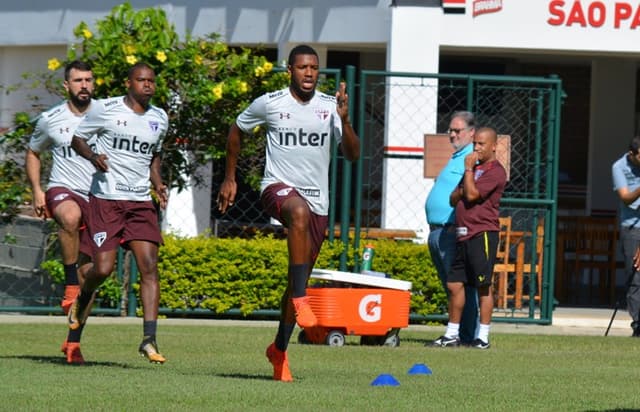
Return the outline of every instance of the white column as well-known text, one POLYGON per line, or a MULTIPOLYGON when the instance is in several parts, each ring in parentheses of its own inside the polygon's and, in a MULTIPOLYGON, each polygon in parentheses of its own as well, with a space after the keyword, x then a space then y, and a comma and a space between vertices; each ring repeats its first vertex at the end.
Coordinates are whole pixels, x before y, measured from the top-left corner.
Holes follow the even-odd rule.
POLYGON ((591 77, 590 116, 590 129, 589 144, 587 213, 596 210, 617 210, 617 197, 612 190, 611 164, 627 151, 628 145, 635 132, 636 84, 636 75, 637 65, 635 60, 618 58, 600 58, 593 61, 591 77))
MULTIPOLYGON (((437 81, 414 78, 393 77, 388 79, 388 97, 386 110, 385 155, 383 168, 382 228, 425 230, 424 202, 434 180, 423 179, 423 159, 402 158, 403 155, 421 155, 423 151, 424 134, 436 132, 437 116, 437 81), (393 154, 398 154, 401 158, 392 158, 393 154)), ((387 58, 387 70, 397 72, 428 73, 438 73, 440 29, 442 18, 441 8, 427 7, 393 7, 391 14, 391 30, 387 58)))
POLYGON ((175 188, 170 191, 168 204, 164 214, 162 227, 163 231, 169 232, 180 236, 193 237, 200 235, 211 228, 211 199, 212 195, 211 191, 212 167, 211 163, 208 163, 198 168, 197 172, 202 178, 203 184, 197 187, 193 178, 189 179, 189 186, 180 192, 175 188))

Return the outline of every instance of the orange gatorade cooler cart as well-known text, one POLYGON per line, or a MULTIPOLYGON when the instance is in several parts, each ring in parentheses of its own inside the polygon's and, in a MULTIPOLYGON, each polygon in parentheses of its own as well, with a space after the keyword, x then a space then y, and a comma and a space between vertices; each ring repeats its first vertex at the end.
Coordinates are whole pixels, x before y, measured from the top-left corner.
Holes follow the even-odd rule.
POLYGON ((298 336, 299 343, 327 344, 331 346, 344 346, 346 335, 361 336, 360 343, 366 345, 376 345, 399 346, 399 330, 408 326, 411 290, 411 282, 370 275, 330 270, 314 269, 311 275, 310 286, 307 290, 311 307, 318 320, 318 325, 312 328, 304 328, 298 336))

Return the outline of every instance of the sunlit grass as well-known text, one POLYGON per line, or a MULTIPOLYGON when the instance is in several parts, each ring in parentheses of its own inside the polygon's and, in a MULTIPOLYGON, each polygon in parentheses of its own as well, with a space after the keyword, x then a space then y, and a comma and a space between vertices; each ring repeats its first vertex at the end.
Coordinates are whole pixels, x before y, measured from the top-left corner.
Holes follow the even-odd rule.
POLYGON ((552 336, 513 334, 492 334, 492 346, 490 350, 428 348, 423 344, 437 336, 441 328, 430 331, 402 330, 399 348, 360 346, 358 337, 349 337, 344 347, 296 344, 295 334, 288 352, 295 383, 272 382, 270 365, 264 356, 264 350, 273 338, 275 328, 210 323, 181 325, 159 323, 158 339, 161 351, 169 359, 165 365, 152 365, 136 353, 142 326, 130 324, 87 324, 82 345, 87 364, 83 366, 67 366, 58 346, 66 334, 63 318, 59 324, 0 324, 0 410, 87 410, 96 411, 197 410, 264 411, 297 410, 331 411, 340 410, 401 411, 410 410, 556 410, 560 411, 623 410, 640 408, 640 369, 636 366, 640 355, 640 341, 628 337, 552 336), (394 387, 370 386, 373 380, 382 373, 393 375, 401 384, 394 387), (425 363, 432 371, 432 375, 408 375, 408 371, 415 363, 425 363))

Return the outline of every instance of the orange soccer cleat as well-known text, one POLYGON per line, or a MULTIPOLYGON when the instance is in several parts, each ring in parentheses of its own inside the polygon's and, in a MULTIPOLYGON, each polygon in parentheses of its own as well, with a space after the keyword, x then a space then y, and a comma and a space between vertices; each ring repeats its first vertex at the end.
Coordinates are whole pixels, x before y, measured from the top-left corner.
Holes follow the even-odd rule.
POLYGON ((64 313, 66 315, 68 314, 71 306, 76 298, 79 294, 80 290, 80 285, 66 285, 64 291, 64 296, 61 302, 61 306, 64 313))
POLYGON ((275 343, 272 343, 266 350, 266 355, 269 361, 273 366, 274 371, 273 374, 273 379, 279 381, 288 382, 292 382, 293 380, 291 373, 289 369, 288 360, 286 352, 281 351, 275 347, 275 343))
POLYGON ((162 364, 167 361, 165 357, 159 353, 156 341, 143 341, 139 347, 139 354, 147 358, 151 363, 162 364))
POLYGON ((295 310, 296 321, 301 328, 310 328, 316 326, 318 322, 316 317, 313 312, 309 303, 309 298, 307 295, 302 297, 294 298, 291 299, 295 310))
POLYGON ((74 342, 68 342, 65 347, 66 359, 68 364, 79 365, 84 364, 84 359, 81 352, 80 347, 80 343, 74 342))
POLYGON ((71 330, 75 330, 81 327, 85 323, 89 313, 90 308, 90 304, 83 308, 80 307, 80 299, 76 298, 73 302, 69 309, 68 314, 68 325, 71 330))

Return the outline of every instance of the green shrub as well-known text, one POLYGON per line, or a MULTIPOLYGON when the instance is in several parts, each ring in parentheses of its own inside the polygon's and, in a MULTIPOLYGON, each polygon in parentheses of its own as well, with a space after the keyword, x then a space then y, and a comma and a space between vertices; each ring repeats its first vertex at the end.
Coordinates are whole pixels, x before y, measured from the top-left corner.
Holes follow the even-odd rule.
MULTIPOLYGON (((281 297, 287 282, 287 256, 286 240, 267 236, 259 236, 253 239, 195 237, 183 238, 166 234, 164 246, 160 248, 159 268, 161 288, 161 307, 176 309, 211 309, 216 315, 231 309, 239 309, 244 315, 260 309, 279 309, 281 297)), ((388 274, 392 278, 412 282, 411 312, 422 315, 440 313, 446 305, 446 297, 431 261, 427 246, 406 242, 384 241, 368 242, 374 245, 376 252, 371 269, 388 274)), ((326 240, 315 267, 325 269, 338 269, 340 256, 343 246, 338 240, 330 243, 326 240)), ((354 267, 354 252, 351 248, 348 257, 348 266, 354 267)))
MULTIPOLYGON (((285 239, 278 239, 271 235, 259 235, 253 239, 231 238, 219 238, 203 236, 188 238, 167 234, 159 251, 160 307, 180 310, 203 309, 211 310, 212 314, 222 314, 231 309, 238 309, 244 316, 258 310, 277 310, 280 306, 280 300, 287 283, 288 253, 285 239)), ((447 299, 430 258, 428 248, 424 245, 386 240, 366 241, 375 248, 372 270, 385 273, 391 278, 412 282, 411 313, 425 315, 446 312, 447 299)), ((315 267, 321 269, 339 269, 340 257, 344 244, 337 240, 331 243, 325 240, 315 267)), ((98 295, 101 307, 118 307, 123 292, 121 283, 115 273, 100 288, 98 295)), ((56 283, 64 283, 64 275, 60 261, 51 257, 40 266, 48 272, 56 283)), ((352 269, 355 264, 354 257, 362 255, 362 250, 355 251, 351 247, 347 256, 347 265, 352 269)), ((141 308, 138 282, 132 286, 138 297, 138 307, 141 308)))
MULTIPOLYGON (((120 306, 120 304, 122 293, 122 285, 118 278, 116 273, 114 271, 101 285, 96 294, 96 301, 99 307, 108 308, 116 308, 120 306)), ((40 266, 42 269, 48 273, 54 283, 64 285, 65 279, 63 264, 59 258, 57 259, 49 259, 42 262, 40 266)))
POLYGON ((385 273, 392 278, 404 280, 412 282, 411 312, 416 314, 423 315, 446 312, 447 302, 447 297, 432 262, 427 245, 420 245, 405 241, 384 240, 374 241, 367 240, 366 244, 373 244, 375 252, 372 264, 372 270, 385 273))

